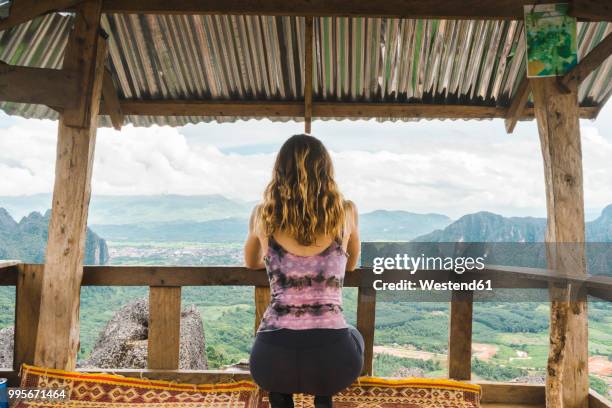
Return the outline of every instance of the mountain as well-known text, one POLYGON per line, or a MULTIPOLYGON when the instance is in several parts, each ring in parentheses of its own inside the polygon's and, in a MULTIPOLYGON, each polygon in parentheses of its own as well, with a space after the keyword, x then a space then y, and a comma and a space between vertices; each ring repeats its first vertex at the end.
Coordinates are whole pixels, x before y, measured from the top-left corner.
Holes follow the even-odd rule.
MULTIPOLYGON (((128 224, 151 223, 182 221, 194 221, 199 222, 230 217, 248 218, 253 205, 248 203, 229 199, 220 195, 201 195, 191 196, 167 194, 169 195, 144 195, 122 196, 95 195, 91 198, 88 221, 88 225, 103 224, 128 224)), ((6 196, 0 197, 0 206, 6 209, 17 218, 25 216, 33 211, 43 212, 51 206, 51 194, 37 194, 35 195, 10 197, 6 196)))
MULTIPOLYGON (((425 242, 544 242, 546 227, 546 219, 530 217, 504 217, 500 215, 488 212, 480 212, 464 216, 442 229, 417 237, 413 241, 425 242)), ((612 204, 604 209, 599 217, 585 224, 587 242, 612 242, 612 204)))
POLYGON ((541 242, 544 238, 546 227, 546 219, 542 218, 524 217, 512 217, 508 218, 500 215, 488 212, 477 212, 477 213, 465 215, 443 229, 434 231, 429 234, 421 235, 413 241, 426 242, 541 242))
POLYGON ((379 241, 383 240, 392 241, 403 241, 410 240, 418 236, 434 230, 443 228, 449 225, 452 221, 448 216, 437 214, 419 214, 403 211, 397 211, 378 210, 360 215, 360 235, 362 240, 367 241, 379 241))
POLYGON ((214 243, 227 242, 239 242, 245 239, 248 229, 248 218, 226 218, 222 219, 200 222, 188 222, 180 221, 161 223, 124 224, 120 225, 98 225, 94 226, 97 232, 110 241, 127 241, 178 242, 182 241, 189 242, 210 242, 214 243))
POLYGON ((587 241, 592 242, 612 242, 612 204, 605 207, 600 216, 591 222, 587 223, 586 231, 587 241))
MULTIPOLYGON (((172 222, 140 223, 117 225, 94 225, 95 230, 107 239, 113 241, 145 241, 164 242, 175 241, 198 242, 239 242, 245 239, 248 228, 247 218, 228 217, 228 218, 199 222, 176 221, 172 222)), ((378 210, 360 215, 360 232, 362 240, 377 241, 383 240, 392 241, 409 240, 425 232, 448 225, 451 221, 447 216, 436 214, 418 214, 402 211, 394 211, 378 210)))
MULTIPOLYGON (((13 219, 6 209, 0 207, 0 259, 15 259, 30 263, 43 263, 44 259, 48 230, 50 211, 47 211, 44 216, 38 212, 34 212, 23 218, 18 223, 13 219)), ((85 253, 85 264, 104 264, 108 261, 109 257, 108 249, 105 240, 88 228, 87 235, 85 253)))

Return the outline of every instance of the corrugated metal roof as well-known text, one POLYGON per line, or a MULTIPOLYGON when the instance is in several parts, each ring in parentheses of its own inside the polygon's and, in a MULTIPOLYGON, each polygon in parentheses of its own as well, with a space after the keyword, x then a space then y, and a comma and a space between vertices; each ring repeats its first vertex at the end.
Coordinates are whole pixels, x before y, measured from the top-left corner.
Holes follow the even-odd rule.
MULTIPOLYGON (((367 18, 316 18, 315 23, 315 69, 314 100, 358 102, 413 102, 499 106, 506 106, 525 71, 522 21, 424 20, 367 18)), ((303 99, 304 19, 297 17, 193 15, 144 15, 110 14, 103 17, 102 25, 109 34, 110 65, 116 79, 120 97, 127 99, 187 99, 299 101, 303 99)), ((0 33, 0 58, 10 64, 52 68, 60 68, 72 17, 68 14, 50 14, 0 33)), ((579 98, 583 106, 598 106, 612 91, 612 58, 608 60, 586 79, 580 87, 579 98)), ((612 23, 578 23, 579 56, 583 56, 612 30, 612 23)), ((156 123, 176 126, 204 121, 230 121, 238 118, 218 117, 162 117, 128 116, 126 121, 142 127, 156 123)), ((3 102, 0 107, 7 112, 27 117, 54 118, 58 115, 47 107, 3 102)), ((284 120, 303 118, 274 118, 284 120)))

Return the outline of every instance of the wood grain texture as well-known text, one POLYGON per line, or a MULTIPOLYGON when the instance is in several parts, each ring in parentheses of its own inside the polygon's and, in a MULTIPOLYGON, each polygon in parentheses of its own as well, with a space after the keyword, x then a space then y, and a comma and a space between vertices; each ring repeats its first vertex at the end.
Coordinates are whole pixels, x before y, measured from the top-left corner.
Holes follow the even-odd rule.
POLYGON ((121 130, 124 121, 124 117, 115 85, 113 79, 111 72, 107 67, 104 72, 102 92, 104 111, 109 115, 113 127, 117 130, 121 130))
POLYGON ((68 370, 75 369, 77 352, 79 348, 79 306, 88 209, 90 200, 91 178, 96 136, 96 124, 101 93, 103 72, 106 55, 106 43, 98 34, 100 11, 100 1, 85 1, 79 5, 79 15, 69 39, 63 66, 82 73, 82 94, 88 97, 79 99, 78 108, 66 110, 60 115, 56 159, 55 180, 46 254, 45 268, 42 281, 40 314, 34 363, 40 366, 68 370))
POLYGON ((255 316, 254 329, 255 334, 258 329, 264 314, 271 300, 271 291, 269 286, 257 286, 254 290, 255 316))
MULTIPOLYGON (((170 2, 162 0, 104 0, 104 12, 156 14, 228 14, 306 16, 332 16, 408 18, 469 19, 486 19, 523 20, 523 4, 532 4, 532 0, 498 0, 494 1, 478 0, 465 0, 460 2, 453 0, 390 0, 374 2, 363 0, 354 1, 336 0, 294 0, 289 2, 282 0, 261 0, 256 2, 247 0, 185 0, 178 2, 170 2)), ((586 16, 595 20, 609 20, 609 11, 604 4, 597 4, 597 0, 581 0, 573 6, 573 13, 580 18, 586 16)))
POLYGON ((365 345, 364 354, 364 360, 363 375, 373 375, 373 355, 375 327, 376 301, 376 291, 371 287, 360 287, 358 290, 357 317, 357 328, 363 337, 365 345))
POLYGON ((525 76, 521 81, 514 96, 508 109, 505 121, 505 126, 507 133, 512 133, 518 121, 522 116, 528 101, 528 99, 530 92, 529 81, 525 76))
POLYGON ((594 0, 572 0, 569 14, 582 20, 587 21, 612 21, 612 2, 608 1, 594 0))
MULTIPOLYGON (((508 109, 500 106, 456 105, 409 103, 378 103, 356 102, 321 102, 312 104, 312 118, 344 118, 451 119, 483 119, 506 118, 508 114, 508 109)), ((133 100, 120 100, 121 109, 124 115, 179 116, 227 116, 232 117, 243 116, 267 118, 274 117, 304 117, 305 113, 304 103, 299 101, 278 102, 274 101, 245 101, 235 100, 221 101, 199 100, 133 100)), ((580 111, 581 117, 591 119, 597 116, 598 107, 582 107, 580 111)), ((534 116, 534 109, 526 106, 518 120, 532 120, 534 116)), ((103 105, 101 114, 108 114, 103 105)))
POLYGON ((77 93, 76 75, 72 72, 64 70, 18 66, 10 65, 0 61, 0 100, 20 103, 41 104, 46 105, 55 109, 61 108, 62 109, 69 108, 74 106, 77 93))
POLYGON ((313 84, 313 36, 314 26, 312 17, 305 17, 305 39, 304 62, 304 108, 305 134, 311 134, 312 116, 312 106, 313 84))
POLYGON ((566 87, 570 81, 577 81, 578 85, 604 62, 612 53, 612 33, 610 33, 598 44, 581 59, 579 63, 570 70, 562 79, 562 82, 566 87))
POLYGON ((471 380, 471 374, 472 327, 473 305, 473 292, 461 292, 453 291, 450 309, 450 314, 448 346, 448 374, 449 378, 459 380, 471 380))
POLYGON ((40 313, 41 286, 44 269, 41 265, 29 265, 23 264, 19 265, 18 280, 16 290, 15 326, 14 343, 13 366, 14 370, 18 371, 23 363, 30 364, 34 363, 38 325, 40 313))
MULTIPOLYGON (((549 268, 568 275, 586 276, 586 265, 584 249, 585 235, 582 160, 577 93, 577 81, 571 81, 568 85, 569 93, 561 91, 554 78, 530 79, 533 93, 544 165, 548 220, 547 225, 546 242, 558 244, 549 247, 547 258, 549 268)), ((547 369, 546 396, 547 406, 563 408, 586 408, 588 404, 588 323, 586 293, 583 286, 578 284, 562 285, 550 284, 551 300, 550 344, 547 369)))
POLYGON ((149 300, 148 352, 148 368, 169 370, 178 369, 179 365, 180 337, 181 297, 181 287, 150 287, 149 300))
POLYGON ((515 383, 509 383, 486 381, 479 381, 478 383, 482 389, 482 395, 481 402, 484 404, 505 403, 507 404, 544 405, 545 401, 545 387, 542 385, 515 383))
POLYGON ((103 69, 106 58, 106 41, 99 41, 100 33, 100 24, 102 0, 85 0, 75 7, 76 12, 74 26, 69 36, 63 62, 63 69, 75 73, 78 91, 76 95, 74 108, 64 110, 61 120, 64 125, 74 127, 88 129, 97 118, 100 101, 100 92, 103 69), (100 53, 99 46, 104 46, 104 52, 100 53))

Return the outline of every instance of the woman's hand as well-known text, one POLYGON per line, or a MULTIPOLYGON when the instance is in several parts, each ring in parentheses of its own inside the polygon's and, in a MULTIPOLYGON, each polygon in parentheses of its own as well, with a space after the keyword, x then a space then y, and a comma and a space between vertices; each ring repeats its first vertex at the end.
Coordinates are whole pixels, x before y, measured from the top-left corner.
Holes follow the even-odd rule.
POLYGON ((346 271, 353 271, 358 265, 360 257, 360 242, 358 220, 358 212, 355 204, 351 201, 345 201, 345 216, 347 220, 347 231, 349 235, 347 247, 347 252, 349 256, 347 262, 346 271))
POLYGON ((249 223, 249 230, 244 249, 245 266, 250 269, 264 269, 265 267, 263 249, 261 244, 260 235, 261 235, 257 227, 257 221, 259 206, 256 206, 252 212, 249 223))

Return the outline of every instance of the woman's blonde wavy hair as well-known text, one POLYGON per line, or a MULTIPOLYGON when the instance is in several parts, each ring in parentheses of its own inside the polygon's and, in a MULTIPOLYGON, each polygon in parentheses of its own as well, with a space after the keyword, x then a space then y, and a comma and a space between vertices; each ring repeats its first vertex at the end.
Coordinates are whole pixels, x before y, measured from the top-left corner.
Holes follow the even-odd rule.
POLYGON ((258 224, 264 234, 269 237, 278 231, 285 231, 301 245, 308 246, 315 244, 317 236, 330 236, 340 240, 344 226, 345 216, 344 200, 334 179, 334 172, 331 157, 321 141, 314 137, 302 134, 293 136, 284 143, 279 152, 273 170, 272 179, 265 190, 263 202, 258 211, 258 224))

